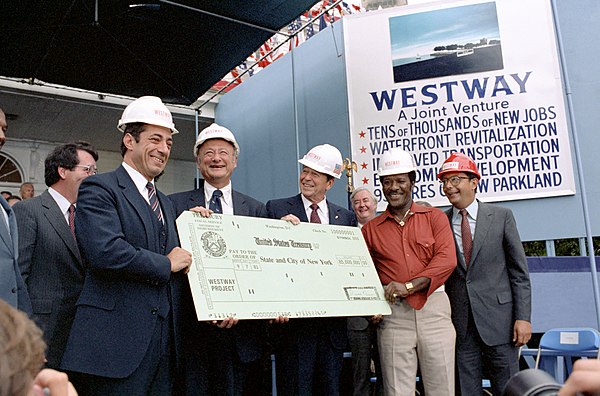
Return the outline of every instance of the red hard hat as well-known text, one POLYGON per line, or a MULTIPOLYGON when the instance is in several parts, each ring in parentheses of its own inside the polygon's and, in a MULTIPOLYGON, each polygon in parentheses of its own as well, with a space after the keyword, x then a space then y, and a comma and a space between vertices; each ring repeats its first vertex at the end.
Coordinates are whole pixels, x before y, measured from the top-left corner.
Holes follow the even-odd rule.
POLYGON ((481 178, 476 165, 472 159, 465 155, 459 152, 455 152, 448 157, 443 163, 439 173, 437 175, 438 179, 441 179, 443 175, 453 172, 462 172, 469 173, 475 175, 479 179, 481 178))

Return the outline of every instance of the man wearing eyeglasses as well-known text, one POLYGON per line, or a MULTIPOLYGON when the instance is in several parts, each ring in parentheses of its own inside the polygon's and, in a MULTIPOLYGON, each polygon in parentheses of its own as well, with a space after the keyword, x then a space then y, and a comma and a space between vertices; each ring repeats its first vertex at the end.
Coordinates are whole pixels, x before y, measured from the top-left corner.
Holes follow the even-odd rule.
POLYGON ((33 311, 33 319, 43 331, 47 347, 47 367, 57 369, 60 364, 75 312, 75 304, 83 286, 85 271, 78 246, 73 233, 74 212, 80 184, 88 176, 96 173, 97 151, 87 142, 75 142, 56 147, 45 160, 45 182, 49 189, 40 195, 21 202, 13 207, 17 222, 19 234, 19 264, 23 278, 31 299, 33 311))
POLYGON ((482 394, 483 367, 488 368, 493 394, 501 394, 509 378, 519 370, 517 349, 531 338, 531 289, 526 258, 511 209, 479 202, 476 198, 476 191, 480 175, 474 161, 462 153, 453 153, 443 164, 437 176, 443 185, 443 190, 453 207, 447 213, 455 237, 458 265, 446 283, 446 291, 449 296, 452 309, 452 320, 457 333, 456 356, 458 379, 457 393, 467 396, 482 394))
MULTIPOLYGON (((238 324, 235 317, 216 322, 201 322, 197 320, 189 283, 185 280, 174 287, 173 296, 180 306, 176 318, 176 323, 181 323, 182 334, 177 341, 181 343, 185 352, 183 357, 182 388, 181 393, 187 395, 214 394, 234 395, 251 394, 259 391, 251 389, 251 384, 260 371, 264 334, 263 322, 254 320, 242 321, 238 324)), ((237 165, 240 148, 233 133, 227 128, 214 123, 200 132, 194 147, 194 155, 203 180, 197 189, 170 195, 177 216, 194 207, 203 216, 207 217, 214 213, 255 217, 266 217, 265 204, 232 188, 231 176, 237 165)))

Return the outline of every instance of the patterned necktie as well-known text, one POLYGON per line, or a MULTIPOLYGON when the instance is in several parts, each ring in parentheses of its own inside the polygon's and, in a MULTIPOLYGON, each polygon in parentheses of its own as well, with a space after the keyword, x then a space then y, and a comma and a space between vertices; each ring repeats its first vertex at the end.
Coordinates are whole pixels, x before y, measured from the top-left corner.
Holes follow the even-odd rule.
POLYGON ((468 212, 464 209, 462 209, 458 212, 462 215, 461 226, 461 232, 463 248, 463 252, 465 260, 467 267, 471 258, 473 244, 471 231, 468 219, 468 212))
POLYGON ((209 205, 209 209, 213 211, 213 213, 221 214, 223 213, 222 209, 221 198, 223 194, 221 190, 218 189, 213 192, 209 205))
POLYGON ((156 195, 156 191, 153 184, 149 181, 146 186, 148 193, 148 197, 150 205, 153 211, 157 217, 160 222, 162 222, 162 216, 158 200, 156 195))
POLYGON ((318 206, 317 204, 311 204, 310 207, 312 210, 310 217, 310 223, 319 223, 320 225, 321 221, 320 218, 317 212, 318 206))
POLYGON ((74 239, 76 240, 75 231, 75 226, 74 222, 75 214, 75 206, 72 204, 71 204, 68 210, 68 221, 69 227, 74 239))

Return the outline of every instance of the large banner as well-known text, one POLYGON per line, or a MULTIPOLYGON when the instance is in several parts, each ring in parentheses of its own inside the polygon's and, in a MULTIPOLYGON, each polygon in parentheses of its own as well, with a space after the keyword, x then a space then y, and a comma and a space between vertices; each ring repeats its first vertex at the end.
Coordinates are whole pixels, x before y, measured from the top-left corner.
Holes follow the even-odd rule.
POLYGON ((477 196, 484 201, 501 201, 575 194, 575 189, 567 124, 550 0, 516 0, 474 1, 439 2, 416 6, 406 6, 343 18, 349 105, 352 156, 358 167, 354 186, 369 186, 379 201, 378 211, 386 208, 377 173, 379 158, 388 148, 399 147, 412 153, 418 170, 414 198, 436 206, 449 205, 435 176, 444 160, 454 151, 463 152, 475 160, 482 176, 477 196))

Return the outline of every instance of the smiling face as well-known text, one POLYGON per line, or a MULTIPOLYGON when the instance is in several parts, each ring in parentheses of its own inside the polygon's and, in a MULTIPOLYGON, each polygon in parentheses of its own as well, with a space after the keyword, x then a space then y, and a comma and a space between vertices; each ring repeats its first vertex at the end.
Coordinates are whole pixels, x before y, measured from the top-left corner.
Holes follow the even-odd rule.
POLYGON ((388 203, 388 208, 392 214, 399 214, 408 210, 412 203, 412 193, 414 186, 414 181, 411 181, 407 172, 403 174, 387 175, 381 180, 383 193, 388 203))
POLYGON ((462 172, 452 172, 444 175, 442 180, 443 184, 443 191, 446 196, 452 205, 458 209, 463 209, 469 206, 475 199, 475 193, 478 182, 478 178, 469 178, 469 174, 462 172), (456 187, 449 180, 455 176, 459 178, 456 187))
POLYGON ((352 206, 355 213, 358 221, 360 224, 364 224, 376 216, 376 203, 373 198, 369 192, 370 191, 362 190, 357 192, 354 196, 352 200, 352 206))
POLYGON ((146 124, 143 131, 139 134, 139 143, 130 133, 124 133, 123 142, 127 150, 124 155, 124 161, 138 171, 149 181, 153 179, 164 171, 169 157, 172 145, 172 133, 170 129, 159 126, 146 124))
POLYGON ((68 198, 73 197, 71 204, 75 202, 78 194, 79 187, 83 180, 91 174, 81 167, 84 166, 91 166, 94 170, 96 167, 96 162, 91 154, 83 150, 77 150, 78 161, 78 165, 70 169, 59 167, 58 171, 62 181, 64 179, 66 194, 62 194, 68 198))
POLYGON ((304 166, 300 176, 300 189, 303 196, 313 203, 320 203, 325 197, 326 192, 331 188, 334 182, 333 177, 329 177, 325 174, 314 170, 306 166, 304 166))
POLYGON ((228 141, 221 139, 211 139, 206 141, 199 147, 196 159, 197 165, 204 179, 216 188, 222 188, 229 184, 231 177, 233 171, 237 165, 237 159, 233 145, 228 141))

